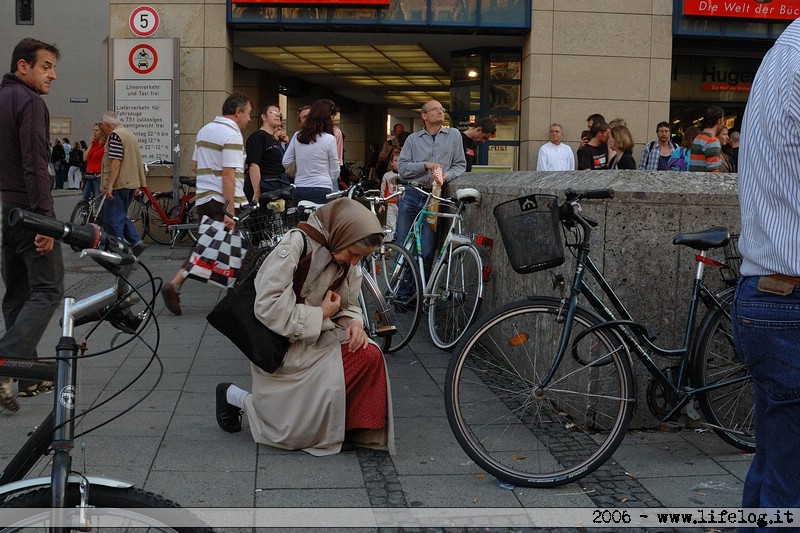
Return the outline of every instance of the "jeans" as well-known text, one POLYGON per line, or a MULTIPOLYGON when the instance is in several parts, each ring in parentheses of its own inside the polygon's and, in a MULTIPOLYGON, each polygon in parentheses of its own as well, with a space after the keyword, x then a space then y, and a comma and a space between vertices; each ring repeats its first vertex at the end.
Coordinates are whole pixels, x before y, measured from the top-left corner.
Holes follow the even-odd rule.
POLYGON ((93 198, 96 198, 100 193, 100 178, 94 178, 84 177, 84 185, 82 197, 82 200, 87 201, 93 198))
POLYGON ((104 217, 103 218, 106 229, 108 233, 119 239, 122 239, 130 245, 135 245, 143 241, 128 216, 128 211, 130 204, 133 199, 135 190, 133 189, 118 189, 113 191, 114 201, 110 201, 107 197, 103 204, 104 217))
MULTIPOLYGON (((395 234, 395 241, 401 245, 405 242, 406 237, 411 229, 417 214, 423 209, 429 197, 412 189, 407 189, 403 196, 398 199, 397 206, 397 218, 395 234)), ((437 245, 437 236, 435 232, 427 223, 423 223, 421 232, 422 248, 422 254, 426 277, 429 277, 431 268, 435 257, 437 245)))
MULTIPOLYGON (((34 243, 35 233, 18 227, 12 227, 5 223, 2 226, 2 242, 0 249, 2 263, 0 268, 6 289, 2 302, 2 309, 6 330, 0 341, 0 355, 14 358, 37 359, 37 346, 63 296, 64 271, 62 253, 60 243, 56 242, 52 251, 43 255, 36 251, 34 243)), ((2 207, 2 221, 6 222, 11 207, 26 207, 3 202, 2 207)), ((52 349, 48 356, 55 355, 52 349)))
POLYGON ((296 187, 293 192, 293 196, 292 200, 295 206, 301 201, 304 200, 319 204, 325 204, 329 202, 325 195, 332 193, 331 189, 320 187, 296 187))
POLYGON ((800 507, 800 403, 800 286, 795 286, 793 292, 785 296, 762 292, 757 287, 760 276, 742 277, 737 288, 732 317, 734 340, 737 353, 752 374, 755 397, 755 433, 757 449, 745 482, 742 506, 746 508, 771 508, 800 507))

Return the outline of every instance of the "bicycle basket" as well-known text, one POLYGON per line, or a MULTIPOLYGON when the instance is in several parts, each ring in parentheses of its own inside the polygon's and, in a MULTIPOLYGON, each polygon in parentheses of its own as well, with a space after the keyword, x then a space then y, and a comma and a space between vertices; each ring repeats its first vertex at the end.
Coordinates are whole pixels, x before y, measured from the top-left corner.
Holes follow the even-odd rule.
POLYGON ((494 209, 493 213, 497 221, 508 258, 513 269, 518 273, 525 274, 555 267, 565 263, 564 248, 558 212, 557 196, 542 194, 534 194, 499 204, 494 209))
POLYGON ((739 274, 739 270, 742 262, 742 258, 738 249, 738 244, 739 234, 733 234, 732 232, 729 242, 723 247, 724 261, 726 268, 720 269, 721 276, 726 284, 732 285, 736 283, 739 274))

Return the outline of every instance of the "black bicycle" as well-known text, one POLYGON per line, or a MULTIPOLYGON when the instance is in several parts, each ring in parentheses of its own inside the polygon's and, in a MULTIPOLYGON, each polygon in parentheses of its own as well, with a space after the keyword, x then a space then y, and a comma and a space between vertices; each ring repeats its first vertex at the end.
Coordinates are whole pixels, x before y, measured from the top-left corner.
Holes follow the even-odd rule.
MULTIPOLYGON (((78 248, 115 276, 113 286, 79 300, 69 296, 64 298, 61 338, 57 344, 54 364, 45 360, 0 359, 0 376, 8 378, 55 381, 54 407, 0 474, 0 503, 3 531, 13 531, 33 527, 62 531, 78 530, 87 531, 112 524, 124 528, 154 527, 161 530, 204 531, 208 530, 187 509, 166 513, 169 523, 179 523, 182 527, 172 528, 152 510, 179 507, 176 503, 161 496, 133 487, 131 483, 86 475, 76 470, 71 456, 75 439, 123 415, 126 411, 76 435, 76 427, 84 416, 119 396, 123 390, 81 412, 77 412, 78 368, 85 357, 99 356, 110 351, 78 355, 79 347, 74 336, 74 327, 93 321, 107 321, 130 338, 115 349, 138 338, 143 340, 141 333, 151 320, 155 322, 152 304, 158 291, 152 274, 140 264, 148 276, 151 294, 144 310, 134 315, 132 308, 141 295, 140 288, 130 285, 125 278, 137 260, 126 246, 94 225, 78 225, 62 222, 18 209, 10 211, 8 224, 53 237, 78 248), (26 478, 42 458, 50 461, 50 476, 26 478)), ((155 361, 160 365, 157 354, 159 338, 157 333, 149 366, 155 361)), ((130 407, 138 406, 158 383, 130 407)), ((97 325, 84 337, 89 338, 97 325)))
POLYGON ((527 487, 556 486, 574 481, 594 471, 610 458, 625 436, 637 401, 630 354, 634 353, 653 377, 648 392, 648 407, 664 422, 674 422, 681 412, 696 418, 695 401, 705 418, 703 425, 714 430, 723 440, 743 450, 755 451, 752 378, 736 355, 732 341, 730 311, 734 287, 715 293, 702 281, 705 266, 727 270, 727 265, 708 257, 707 251, 727 246, 731 236, 726 228, 716 227, 703 232, 678 234, 672 242, 696 250, 696 268, 682 345, 671 349, 656 346, 654 335, 634 319, 590 257, 592 228, 599 224, 581 213, 581 199, 613 199, 613 190, 578 192, 569 190, 561 206, 553 195, 532 195, 496 206, 495 213, 512 267, 521 274, 556 267, 564 262, 563 232, 574 239, 566 245, 575 255, 574 277, 568 290, 561 280, 561 298, 535 295, 503 306, 483 317, 463 337, 449 366, 445 381, 445 400, 449 423, 460 445, 479 466, 504 481, 527 487), (700 302, 709 309, 698 328, 694 327, 700 302), (653 355, 674 359, 668 367, 660 368, 653 355), (579 298, 585 298, 592 308, 578 304, 579 298), (587 271, 596 284, 587 284, 587 271))

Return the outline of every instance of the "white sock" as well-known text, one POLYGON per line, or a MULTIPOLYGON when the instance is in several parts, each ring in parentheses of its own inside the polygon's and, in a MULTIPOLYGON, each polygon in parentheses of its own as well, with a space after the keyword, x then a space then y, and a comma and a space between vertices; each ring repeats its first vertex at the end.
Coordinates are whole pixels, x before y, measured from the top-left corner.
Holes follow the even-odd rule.
POLYGON ((244 401, 249 392, 238 387, 232 384, 228 388, 226 392, 226 398, 228 403, 243 410, 244 406, 244 401))

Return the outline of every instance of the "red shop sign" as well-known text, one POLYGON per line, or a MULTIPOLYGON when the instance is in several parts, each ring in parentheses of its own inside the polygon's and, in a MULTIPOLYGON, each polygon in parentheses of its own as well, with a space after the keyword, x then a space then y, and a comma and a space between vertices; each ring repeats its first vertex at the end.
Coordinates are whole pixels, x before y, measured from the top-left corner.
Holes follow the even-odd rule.
POLYGON ((684 15, 691 15, 711 17, 720 17, 754 19, 793 20, 800 17, 800 2, 796 0, 684 0, 684 15))

